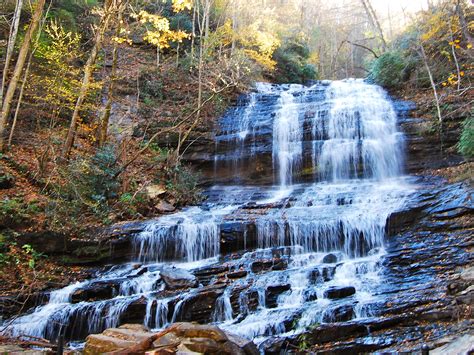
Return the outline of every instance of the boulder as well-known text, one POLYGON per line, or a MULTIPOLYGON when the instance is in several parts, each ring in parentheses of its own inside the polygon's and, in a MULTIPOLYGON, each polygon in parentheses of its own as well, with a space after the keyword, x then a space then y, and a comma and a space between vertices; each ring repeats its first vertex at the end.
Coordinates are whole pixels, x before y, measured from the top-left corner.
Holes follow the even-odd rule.
POLYGON ((334 254, 330 253, 325 256, 324 257, 322 261, 323 263, 327 263, 332 264, 337 262, 338 260, 337 256, 334 254))
POLYGON ((170 213, 175 211, 176 209, 177 208, 173 205, 165 201, 162 200, 155 205, 155 209, 160 213, 170 213))
POLYGON ((185 288, 192 288, 198 286, 198 281, 196 277, 192 274, 186 270, 173 267, 167 267, 160 271, 160 275, 166 285, 166 289, 173 290, 185 288))
POLYGON ((84 350, 84 354, 95 354, 119 351, 123 351, 136 345, 141 342, 151 339, 154 335, 142 326, 137 327, 137 325, 124 325, 118 328, 113 328, 105 330, 102 334, 94 334, 90 335, 86 338, 86 342, 84 350))
POLYGON ((84 351, 85 354, 93 354, 111 352, 118 354, 138 353, 155 354, 195 353, 206 354, 216 354, 259 355, 256 345, 252 341, 244 339, 235 335, 227 333, 215 326, 191 324, 192 323, 176 323, 159 333, 153 333, 149 331, 141 325, 125 325, 118 328, 108 329, 101 334, 94 335, 90 335, 87 339, 84 351))
POLYGON ((347 287, 331 287, 327 289, 324 293, 324 297, 330 299, 338 299, 348 297, 356 293, 355 287, 349 286, 347 287))

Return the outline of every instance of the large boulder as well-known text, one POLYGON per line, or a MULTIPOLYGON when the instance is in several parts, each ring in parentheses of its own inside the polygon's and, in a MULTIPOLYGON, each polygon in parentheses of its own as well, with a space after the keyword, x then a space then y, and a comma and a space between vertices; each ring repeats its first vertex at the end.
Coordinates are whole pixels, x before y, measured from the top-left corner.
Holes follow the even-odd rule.
POLYGON ((259 353, 256 346, 253 342, 225 332, 217 327, 206 325, 200 325, 189 323, 176 323, 159 333, 153 333, 149 331, 141 325, 124 325, 118 328, 108 329, 101 334, 94 335, 90 335, 87 339, 84 351, 85 354, 109 353, 116 354, 137 354, 141 353, 154 354, 193 353, 211 354, 248 355, 258 355, 259 353))
POLYGON ((151 341, 154 334, 148 331, 148 329, 141 325, 135 324, 126 324, 116 328, 111 328, 106 330, 102 333, 89 335, 86 340, 86 344, 84 350, 84 354, 95 354, 121 351, 134 346, 139 343, 146 341, 151 341))

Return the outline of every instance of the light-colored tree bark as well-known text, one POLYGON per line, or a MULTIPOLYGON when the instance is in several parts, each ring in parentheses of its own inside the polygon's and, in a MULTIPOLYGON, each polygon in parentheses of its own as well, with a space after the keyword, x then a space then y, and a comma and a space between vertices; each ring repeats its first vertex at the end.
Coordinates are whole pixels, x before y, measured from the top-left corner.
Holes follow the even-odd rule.
POLYGON ((424 49, 423 44, 420 44, 420 53, 422 58, 429 77, 432 88, 434 94, 435 102, 437 110, 438 118, 440 126, 441 128, 442 120, 442 116, 440 106, 440 102, 439 97, 430 67, 429 66, 425 50, 424 49))
POLYGON ((10 28, 10 31, 7 45, 7 49, 1 85, 0 90, 0 105, 3 101, 3 96, 10 63, 13 53, 19 26, 20 16, 21 18, 21 12, 23 4, 23 0, 17 0, 15 9, 10 28))
POLYGON ((96 30, 93 47, 92 48, 87 61, 85 65, 83 77, 80 90, 70 124, 64 145, 62 151, 62 158, 67 158, 71 151, 77 131, 79 117, 79 113, 82 107, 87 95, 96 60, 99 53, 102 47, 104 35, 108 28, 114 7, 115 3, 113 0, 107 0, 104 5, 104 12, 101 20, 96 30))
POLYGON ((13 74, 11 78, 4 98, 0 120, 0 150, 4 150, 5 133, 8 120, 14 95, 18 85, 30 47, 32 39, 42 16, 45 3, 45 0, 38 0, 31 20, 18 55, 18 57, 13 74))

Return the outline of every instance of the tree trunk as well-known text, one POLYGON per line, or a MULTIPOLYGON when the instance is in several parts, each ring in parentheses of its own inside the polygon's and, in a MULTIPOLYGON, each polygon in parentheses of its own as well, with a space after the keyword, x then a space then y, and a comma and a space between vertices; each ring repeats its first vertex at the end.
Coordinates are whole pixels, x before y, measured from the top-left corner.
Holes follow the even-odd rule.
POLYGON ((382 42, 382 48, 384 52, 387 50, 387 45, 383 32, 382 28, 374 10, 370 2, 370 0, 361 0, 362 3, 368 17, 371 24, 379 34, 379 36, 382 42))
POLYGON ((96 31, 94 44, 88 59, 85 65, 84 73, 79 94, 71 120, 69 128, 62 152, 62 158, 67 158, 69 155, 73 145, 76 134, 79 117, 79 113, 87 94, 89 87, 91 77, 93 73, 94 67, 99 51, 101 50, 104 34, 107 30, 111 15, 112 10, 112 1, 108 0, 104 5, 104 15, 96 31))
POLYGON ((31 62, 33 56, 33 52, 31 52, 29 57, 27 66, 24 73, 23 80, 21 86, 19 95, 12 124, 7 144, 8 147, 10 147, 12 142, 13 137, 16 126, 18 116, 23 96, 24 91, 29 73, 31 62))
POLYGON ((10 28, 10 32, 8 42, 4 68, 0 90, 0 106, 3 101, 3 95, 10 62, 11 58, 13 54, 14 47, 16 40, 23 3, 23 0, 17 0, 14 14, 10 28))
POLYGON ((429 76, 430 81, 433 91, 434 94, 437 111, 439 123, 439 130, 441 146, 441 151, 443 148, 442 125, 442 116, 440 106, 439 98, 434 80, 428 63, 426 54, 424 49, 423 44, 420 43, 420 52, 426 69, 429 76))
POLYGON ((4 147, 5 132, 13 98, 15 92, 25 63, 30 46, 32 37, 38 25, 42 15, 45 2, 45 0, 38 0, 35 10, 20 50, 13 74, 8 86, 2 108, 0 119, 0 151, 2 151, 4 147))
POLYGON ((19 111, 21 106, 22 100, 28 77, 31 64, 34 54, 38 48, 38 45, 44 24, 48 16, 50 7, 49 6, 41 22, 38 30, 36 36, 34 46, 32 50, 29 55, 28 62, 24 73, 19 95, 11 128, 7 144, 8 147, 10 147, 12 142, 13 137, 17 122, 19 111))

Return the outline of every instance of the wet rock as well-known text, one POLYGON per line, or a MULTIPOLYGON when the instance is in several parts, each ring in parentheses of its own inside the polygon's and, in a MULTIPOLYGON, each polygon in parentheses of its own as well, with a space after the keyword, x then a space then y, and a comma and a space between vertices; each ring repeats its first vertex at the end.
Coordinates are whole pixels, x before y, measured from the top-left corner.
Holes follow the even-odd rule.
POLYGON ((277 271, 281 270, 285 270, 288 266, 288 262, 285 260, 281 259, 277 259, 276 261, 275 259, 273 266, 272 265, 272 270, 277 271))
POLYGON ((215 266, 207 267, 201 269, 195 270, 193 271, 194 275, 198 278, 199 283, 205 286, 209 285, 212 282, 217 278, 222 277, 229 271, 229 267, 225 265, 219 265, 215 266))
POLYGON ((287 291, 291 289, 291 285, 289 284, 284 284, 286 285, 281 285, 271 286, 267 287, 266 291, 265 292, 265 306, 268 308, 273 308, 277 307, 277 300, 280 295, 287 291))
POLYGON ((266 340, 261 344, 261 348, 263 349, 265 354, 274 355, 278 355, 282 353, 286 353, 285 350, 287 349, 288 345, 288 341, 286 338, 278 337, 274 337, 266 340))
POLYGON ((345 339, 356 336, 363 336, 368 335, 368 329, 365 325, 361 324, 353 323, 347 324, 326 324, 319 326, 315 328, 308 334, 313 344, 319 344, 328 342, 332 342, 345 339))
POLYGON ((247 276, 248 272, 245 270, 239 270, 227 274, 227 277, 231 279, 235 279, 242 278, 246 276, 247 276))
POLYGON ((168 267, 161 270, 160 275, 166 285, 166 289, 172 290, 186 288, 192 288, 197 287, 198 283, 197 277, 185 270, 173 267, 171 268, 168 267))
POLYGON ((355 288, 351 286, 347 287, 338 287, 334 286, 336 287, 331 287, 324 292, 324 297, 330 299, 338 299, 348 297, 352 295, 356 292, 355 288))
POLYGON ((336 322, 343 322, 351 320, 355 315, 353 308, 351 305, 344 305, 331 309, 327 309, 323 315, 323 322, 329 323, 336 322))
POLYGON ((329 266, 327 267, 323 267, 321 271, 321 275, 324 281, 326 282, 332 280, 334 277, 336 269, 337 268, 333 266, 329 266))
POLYGON ((117 292, 119 288, 119 283, 112 281, 106 282, 97 282, 90 284, 83 288, 75 290, 71 297, 71 302, 76 303, 84 301, 89 302, 108 299, 112 298, 117 292))
POLYGON ((273 265, 273 261, 271 260, 266 260, 262 261, 254 261, 251 265, 251 271, 254 273, 259 273, 263 271, 269 270, 271 269, 273 265))
POLYGON ((316 269, 310 271, 308 277, 310 283, 315 284, 324 282, 323 276, 322 275, 319 269, 316 268, 316 269))
POLYGON ((201 324, 208 323, 212 321, 214 311, 217 298, 223 294, 223 289, 225 285, 219 286, 208 286, 198 293, 186 297, 180 305, 176 305, 175 307, 180 307, 175 309, 176 320, 188 322, 196 322, 201 324))
POLYGON ((316 290, 312 289, 308 289, 303 292, 303 297, 306 302, 309 302, 317 300, 318 298, 316 290))
POLYGON ((328 254, 325 256, 324 257, 322 261, 323 263, 334 264, 332 263, 337 263, 338 259, 336 255, 331 253, 332 254, 328 254))

